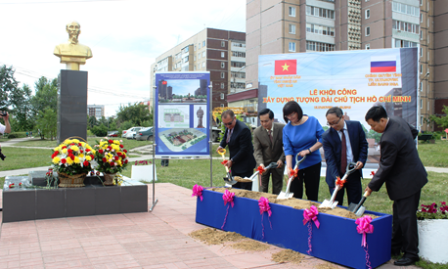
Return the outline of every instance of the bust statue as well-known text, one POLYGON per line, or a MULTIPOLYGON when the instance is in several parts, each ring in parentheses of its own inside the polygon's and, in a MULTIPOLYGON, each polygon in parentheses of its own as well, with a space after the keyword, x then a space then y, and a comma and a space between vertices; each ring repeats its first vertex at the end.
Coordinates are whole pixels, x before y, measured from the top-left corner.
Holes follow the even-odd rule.
POLYGON ((67 69, 75 70, 79 70, 79 64, 85 64, 86 60, 92 57, 91 49, 87 46, 78 43, 78 37, 81 32, 79 23, 74 21, 66 25, 66 30, 69 34, 69 38, 68 42, 56 46, 54 50, 54 55, 60 58, 60 63, 66 63, 67 69))

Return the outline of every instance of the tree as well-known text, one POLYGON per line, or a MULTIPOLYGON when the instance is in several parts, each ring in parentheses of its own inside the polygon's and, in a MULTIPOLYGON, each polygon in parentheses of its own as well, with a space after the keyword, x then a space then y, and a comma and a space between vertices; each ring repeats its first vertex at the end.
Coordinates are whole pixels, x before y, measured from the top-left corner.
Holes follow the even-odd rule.
POLYGON ((434 122, 437 126, 443 128, 441 129, 445 129, 448 128, 448 106, 445 106, 444 104, 442 111, 444 115, 438 116, 434 115, 430 115, 430 120, 434 122))
POLYGON ((46 135, 46 137, 50 137, 51 141, 55 136, 56 138, 57 126, 57 112, 55 111, 51 108, 47 107, 48 108, 45 108, 37 119, 37 126, 36 126, 39 130, 40 131, 41 139, 44 139, 46 135))
POLYGON ((153 115, 146 105, 136 103, 133 105, 129 104, 128 106, 124 107, 125 106, 120 106, 119 111, 117 114, 117 118, 118 122, 123 123, 127 121, 133 122, 136 126, 143 126, 143 123, 152 123, 148 126, 151 126, 153 121, 153 115))
POLYGON ((95 126, 99 125, 98 124, 97 120, 95 116, 90 116, 88 119, 88 125, 89 129, 91 129, 92 130, 95 126))
POLYGON ((15 79, 14 76, 14 72, 15 72, 12 68, 12 66, 8 68, 4 64, 0 69, 0 109, 3 110, 7 108, 10 104, 10 99, 9 101, 10 94, 16 91, 18 87, 18 83, 15 79))
POLYGON ((31 109, 31 104, 32 92, 28 85, 23 85, 22 88, 18 88, 10 94, 10 104, 12 108, 11 115, 16 121, 14 124, 14 130, 19 131, 29 131, 34 129, 35 123, 31 118, 30 107, 31 109))

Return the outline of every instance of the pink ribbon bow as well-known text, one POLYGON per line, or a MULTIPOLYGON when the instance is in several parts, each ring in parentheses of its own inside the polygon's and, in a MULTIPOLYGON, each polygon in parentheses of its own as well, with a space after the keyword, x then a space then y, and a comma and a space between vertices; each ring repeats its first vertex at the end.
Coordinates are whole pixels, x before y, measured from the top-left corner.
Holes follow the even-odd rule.
POLYGON ((372 218, 369 216, 363 216, 365 217, 358 218, 355 223, 358 224, 357 228, 357 232, 362 235, 362 241, 361 245, 365 251, 366 253, 366 267, 370 269, 372 268, 369 259, 368 246, 366 240, 366 234, 369 233, 373 233, 374 229, 373 225, 371 224, 372 218))
POLYGON ((227 209, 225 217, 223 224, 221 228, 223 230, 224 227, 226 222, 229 210, 230 205, 231 205, 233 209, 234 203, 233 201, 235 194, 231 192, 226 189, 224 194, 223 195, 224 205, 226 205, 228 203, 227 209))
POLYGON ((268 213, 268 218, 270 225, 272 231, 272 223, 271 223, 269 218, 272 214, 269 203, 269 201, 268 199, 264 197, 260 197, 258 204, 259 206, 260 213, 262 216, 261 220, 262 228, 262 238, 264 238, 264 232, 263 217, 263 213, 266 212, 268 213))
POLYGON ((233 201, 235 194, 231 192, 226 189, 224 194, 223 195, 224 205, 228 204, 227 203, 231 204, 232 208, 234 207, 234 203, 233 201))
POLYGON ((203 191, 203 187, 199 185, 196 184, 194 185, 192 191, 193 189, 192 197, 195 196, 199 197, 202 203, 203 199, 202 192, 203 191))
POLYGON ((320 226, 320 224, 317 218, 318 213, 319 214, 318 210, 316 206, 313 205, 309 208, 311 209, 305 209, 303 215, 304 218, 303 223, 304 225, 309 222, 311 223, 311 219, 315 224, 318 229, 320 226))
POLYGON ((373 225, 371 224, 372 218, 369 216, 363 216, 365 217, 358 218, 355 223, 358 224, 357 228, 357 232, 360 234, 362 234, 362 242, 361 246, 366 247, 367 245, 366 238, 366 234, 369 233, 373 233, 374 229, 373 225))
POLYGON ((303 223, 304 225, 308 223, 308 246, 309 248, 307 252, 309 255, 312 251, 312 246, 311 242, 312 236, 312 223, 313 221, 317 228, 321 227, 320 226, 320 224, 317 218, 318 213, 319 214, 318 210, 316 206, 313 205, 309 208, 311 209, 305 209, 303 215, 304 218, 303 223))

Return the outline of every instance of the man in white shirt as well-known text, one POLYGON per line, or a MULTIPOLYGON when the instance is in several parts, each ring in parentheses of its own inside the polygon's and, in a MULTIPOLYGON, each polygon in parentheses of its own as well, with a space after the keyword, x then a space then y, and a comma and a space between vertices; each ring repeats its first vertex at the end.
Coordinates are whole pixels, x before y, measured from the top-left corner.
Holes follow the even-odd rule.
POLYGON ((10 133, 11 131, 11 127, 9 121, 9 116, 8 112, 3 112, 1 113, 0 114, 0 118, 3 118, 5 123, 5 125, 4 125, 0 123, 0 133, 4 134, 5 133, 10 133))

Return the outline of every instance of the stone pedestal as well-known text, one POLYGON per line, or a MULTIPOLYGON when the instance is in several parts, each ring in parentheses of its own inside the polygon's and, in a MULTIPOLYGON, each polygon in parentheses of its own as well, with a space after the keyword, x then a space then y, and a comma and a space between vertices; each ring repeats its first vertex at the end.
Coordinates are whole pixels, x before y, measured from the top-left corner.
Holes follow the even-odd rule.
POLYGON ((87 101, 88 73, 85 71, 61 70, 59 80, 59 89, 60 93, 58 97, 58 131, 57 136, 59 144, 69 137, 77 136, 87 140, 87 101))

